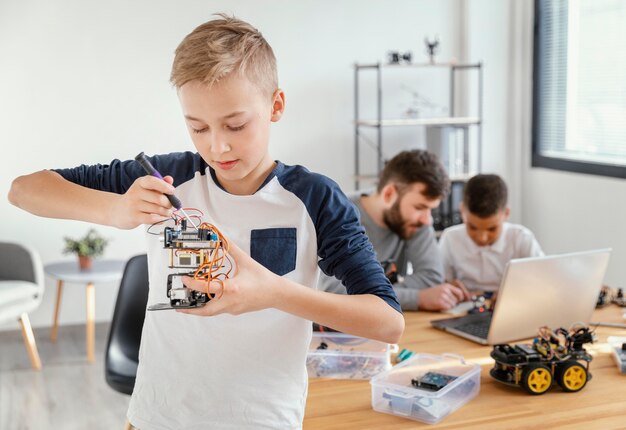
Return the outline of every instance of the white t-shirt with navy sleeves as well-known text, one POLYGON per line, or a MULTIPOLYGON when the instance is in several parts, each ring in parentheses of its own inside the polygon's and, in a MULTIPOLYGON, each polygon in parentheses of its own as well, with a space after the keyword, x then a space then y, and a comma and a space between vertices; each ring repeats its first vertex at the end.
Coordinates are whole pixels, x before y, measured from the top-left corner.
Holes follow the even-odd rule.
MULTIPOLYGON (((136 382, 128 413, 130 423, 143 430, 160 429, 301 429, 307 390, 306 355, 311 336, 311 322, 272 308, 243 314, 202 317, 167 311, 146 312, 136 382)), ((197 153, 187 152, 148 157, 160 174, 173 176, 177 196, 185 206, 199 209, 205 213, 203 221, 212 223, 244 251, 273 272, 308 287, 316 288, 320 268, 327 274, 336 276, 345 283, 349 294, 374 294, 400 312, 398 301, 376 258, 359 220, 357 211, 333 181, 299 166, 287 166, 279 162, 256 193, 244 196, 230 194, 220 186, 212 170, 197 153)), ((143 172, 137 162, 113 160, 109 165, 82 166, 72 169, 55 170, 68 180, 90 188, 123 194, 143 172)), ((157 236, 146 234, 150 285, 148 305, 167 301, 166 288, 168 269, 167 252, 157 236)))

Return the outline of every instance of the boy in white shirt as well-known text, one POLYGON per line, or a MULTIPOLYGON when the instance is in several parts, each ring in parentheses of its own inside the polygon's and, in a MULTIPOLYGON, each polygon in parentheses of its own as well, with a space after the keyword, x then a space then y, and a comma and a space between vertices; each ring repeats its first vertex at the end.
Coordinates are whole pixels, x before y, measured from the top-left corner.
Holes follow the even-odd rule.
POLYGON ((540 256, 544 255, 542 249, 531 231, 523 226, 507 222, 510 212, 507 202, 507 186, 500 176, 489 174, 480 174, 471 178, 466 184, 460 209, 464 224, 454 226, 446 229, 441 236, 439 244, 443 260, 444 272, 447 281, 457 285, 461 284, 471 290, 494 291, 498 289, 506 265, 510 259, 540 256))
MULTIPOLYGON (((217 296, 201 308, 145 313, 136 381, 128 412, 128 423, 142 430, 217 429, 230 430, 301 429, 307 392, 306 356, 311 337, 311 320, 340 331, 396 344, 405 326, 399 302, 359 222, 357 211, 335 183, 300 166, 287 166, 269 154, 270 125, 280 120, 285 108, 285 94, 278 86, 276 60, 269 44, 255 27, 233 17, 222 15, 195 28, 177 47, 170 78, 177 92, 195 151, 155 155, 149 160, 164 179, 147 175, 135 160, 114 160, 109 163, 41 171, 19 177, 12 184, 8 199, 15 205, 40 216, 80 220, 125 229, 162 222, 173 215, 173 208, 164 194, 175 194, 187 205, 203 214, 203 220, 217 225, 229 240, 229 254, 235 262, 232 276, 222 282, 185 279, 185 286, 217 296), (344 281, 349 295, 338 295, 315 290, 320 270, 344 281)), ((168 258, 158 237, 146 232, 150 290, 148 303, 158 303, 165 298, 168 258)))

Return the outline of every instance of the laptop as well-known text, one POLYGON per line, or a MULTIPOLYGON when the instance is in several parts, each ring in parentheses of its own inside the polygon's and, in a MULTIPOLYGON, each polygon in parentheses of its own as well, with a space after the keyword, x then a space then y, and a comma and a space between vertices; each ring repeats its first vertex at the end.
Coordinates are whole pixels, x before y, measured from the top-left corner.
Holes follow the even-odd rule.
POLYGON ((560 327, 568 328, 576 322, 589 323, 601 288, 610 257, 611 249, 600 249, 574 253, 511 260, 507 265, 498 293, 498 297, 493 312, 470 314, 460 317, 436 320, 431 321, 432 326, 445 331, 485 345, 494 345, 536 336, 539 327, 547 326, 553 329, 560 327))

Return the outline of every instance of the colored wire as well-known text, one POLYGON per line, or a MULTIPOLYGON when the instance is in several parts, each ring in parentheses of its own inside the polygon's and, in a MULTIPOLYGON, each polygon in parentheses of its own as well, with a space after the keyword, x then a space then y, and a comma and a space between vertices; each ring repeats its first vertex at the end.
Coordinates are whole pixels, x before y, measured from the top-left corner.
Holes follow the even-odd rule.
POLYGON ((160 236, 162 234, 160 233, 155 233, 150 231, 153 227, 167 221, 174 220, 174 222, 176 222, 176 218, 172 217, 170 217, 154 223, 149 226, 146 231, 148 234, 160 236))
POLYGON ((218 245, 211 251, 209 256, 198 268, 194 274, 194 279, 206 281, 206 294, 210 296, 209 287, 211 282, 215 281, 219 283, 221 287, 220 292, 214 295, 217 300, 222 297, 224 290, 224 280, 228 279, 233 267, 233 263, 228 254, 229 247, 229 243, 219 229, 210 223, 202 222, 197 229, 205 229, 212 230, 218 237, 217 241, 218 245), (224 272, 225 266, 228 262, 228 270, 224 272))
POLYGON ((192 227, 197 228, 191 220, 192 218, 197 220, 198 224, 202 223, 202 217, 205 214, 200 210, 196 208, 182 207, 173 212, 173 216, 177 221, 177 223, 184 219, 188 218, 184 216, 179 213, 179 211, 187 214, 189 219, 192 225, 192 227), (200 215, 189 215, 189 212, 196 212, 200 215))

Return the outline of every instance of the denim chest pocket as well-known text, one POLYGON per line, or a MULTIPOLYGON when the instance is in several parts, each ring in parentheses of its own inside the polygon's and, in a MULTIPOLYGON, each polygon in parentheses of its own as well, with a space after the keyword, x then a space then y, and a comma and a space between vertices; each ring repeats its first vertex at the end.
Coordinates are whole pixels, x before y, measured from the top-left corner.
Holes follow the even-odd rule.
POLYGON ((274 273, 280 276, 284 275, 294 270, 296 266, 297 245, 296 228, 270 228, 270 229, 251 230, 250 252, 253 259, 274 273))

